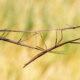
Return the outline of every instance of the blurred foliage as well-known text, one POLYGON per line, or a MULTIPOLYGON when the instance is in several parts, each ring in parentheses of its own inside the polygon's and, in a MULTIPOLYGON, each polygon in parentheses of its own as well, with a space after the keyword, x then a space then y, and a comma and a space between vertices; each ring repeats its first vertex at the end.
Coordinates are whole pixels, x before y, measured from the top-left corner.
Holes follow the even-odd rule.
MULTIPOLYGON (((48 53, 29 65, 24 69, 22 68, 25 63, 29 60, 35 55, 41 51, 38 51, 23 47, 13 44, 1 41, 0 42, 0 79, 3 80, 80 80, 80 53, 79 55, 80 49, 80 45, 68 44, 56 49, 56 51, 61 51, 64 53, 62 54, 58 54, 48 53)), ((80 8, 80 0, 0 0, 0 29, 5 29, 24 30, 37 30, 51 28, 55 28, 70 27, 65 24, 69 24, 73 26, 77 26, 80 25, 80 8)), ((33 37, 34 33, 25 33, 24 41, 27 37, 27 40, 24 42, 27 44, 32 46, 36 46, 45 47, 44 40, 48 49, 49 48, 55 44, 55 31, 51 31, 47 32, 42 32, 43 40, 42 39, 39 33, 34 36, 33 37)), ((72 31, 67 31, 63 32, 64 36, 64 40, 62 41, 66 41, 71 39, 76 38, 80 36, 80 30, 70 30, 72 31)), ((19 39, 23 34, 24 33, 9 33, 10 34, 6 37, 16 40, 17 42, 19 39)), ((58 32, 58 36, 60 39, 60 32, 58 32)), ((1 32, 0 35, 2 34, 1 32)))

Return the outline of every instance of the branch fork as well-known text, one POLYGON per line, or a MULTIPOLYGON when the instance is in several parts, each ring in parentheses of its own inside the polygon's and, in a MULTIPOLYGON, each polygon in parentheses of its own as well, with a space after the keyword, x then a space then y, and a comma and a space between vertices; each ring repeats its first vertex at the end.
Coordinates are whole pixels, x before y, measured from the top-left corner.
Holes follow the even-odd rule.
POLYGON ((62 28, 50 29, 40 30, 34 31, 30 31, 26 30, 28 31, 13 30, 7 30, 3 29, 5 30, 0 30, 0 32, 4 32, 3 33, 0 37, 0 40, 4 41, 18 45, 26 47, 33 49, 40 50, 41 52, 35 56, 22 67, 24 68, 25 67, 40 57, 49 52, 56 53, 56 51, 52 51, 52 50, 56 50, 55 49, 60 47, 66 44, 80 44, 79 39, 80 41, 80 38, 78 38, 71 40, 63 42, 62 43, 63 37, 63 31, 68 30, 80 28, 80 26, 75 26, 77 27, 62 28), (41 37, 42 41, 43 40, 43 36, 42 36, 41 32, 46 31, 53 31, 51 30, 56 30, 56 36, 55 45, 53 47, 49 48, 48 49, 44 40, 45 48, 47 49, 44 49, 38 46, 34 47, 28 45, 23 43, 24 40, 22 40, 24 36, 24 33, 28 33, 26 32, 33 33, 39 33, 41 37), (6 37, 10 32, 22 32, 23 34, 19 40, 17 41, 6 38, 6 37), (57 37, 58 39, 57 35, 57 31, 60 30, 61 34, 61 37, 59 41, 58 41, 57 37), (5 34, 5 32, 7 32, 6 36, 5 34))

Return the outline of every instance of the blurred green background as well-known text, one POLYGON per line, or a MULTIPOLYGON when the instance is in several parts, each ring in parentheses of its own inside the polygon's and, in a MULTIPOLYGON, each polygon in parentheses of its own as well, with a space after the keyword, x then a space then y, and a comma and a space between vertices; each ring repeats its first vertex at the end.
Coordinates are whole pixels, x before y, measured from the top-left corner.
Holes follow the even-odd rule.
MULTIPOLYGON (((55 50, 58 51, 62 51, 63 53, 64 54, 60 54, 48 53, 35 61, 23 69, 23 65, 35 55, 39 53, 41 51, 34 50, 13 44, 1 41, 0 42, 0 79, 3 80, 80 80, 80 45, 72 44, 68 44, 64 46, 57 49, 55 50)), ((22 30, 37 30, 51 28, 55 28, 70 27, 65 24, 69 24, 73 26, 79 26, 80 24, 80 0, 0 0, 0 29, 22 30)), ((44 47, 45 49, 45 45, 42 39, 41 38, 40 34, 38 34, 33 37, 29 37, 32 36, 34 34, 32 33, 25 33, 25 37, 30 38, 30 39, 25 41, 25 43, 31 46, 37 46, 44 47)), ((48 48, 54 45, 55 41, 55 31, 50 31, 41 33, 43 36, 43 38, 48 48)), ((66 41, 75 38, 80 37, 80 30, 76 30, 65 31, 64 34, 64 40, 62 41, 66 41)), ((8 33, 10 34, 6 37, 17 41, 18 41, 21 36, 24 33, 8 33)), ((58 36, 60 39, 60 32, 58 32, 58 36)), ((2 34, 1 32, 0 35, 2 34)))

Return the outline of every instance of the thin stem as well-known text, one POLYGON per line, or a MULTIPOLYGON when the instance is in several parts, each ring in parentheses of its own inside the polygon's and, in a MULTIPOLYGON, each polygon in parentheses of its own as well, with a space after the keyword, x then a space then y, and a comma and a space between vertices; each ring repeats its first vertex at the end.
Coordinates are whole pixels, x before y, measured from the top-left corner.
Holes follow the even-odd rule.
POLYGON ((2 37, 0 37, 0 41, 1 40, 12 43, 18 45, 26 47, 33 49, 40 50, 40 49, 30 46, 20 42, 19 43, 16 41, 12 40, 2 37))
POLYGON ((57 45, 45 50, 35 56, 22 67, 24 68, 25 67, 32 62, 43 55, 50 51, 62 46, 66 44, 71 43, 74 41, 80 40, 80 38, 78 38, 76 39, 70 40, 57 45))
POLYGON ((28 32, 32 33, 37 32, 49 31, 58 30, 64 30, 75 29, 80 28, 80 26, 75 26, 77 27, 73 27, 63 28, 55 28, 53 29, 49 28, 49 29, 37 30, 36 31, 34 30, 31 31, 29 30, 24 31, 20 30, 5 30, 7 29, 0 30, 0 32, 28 32))

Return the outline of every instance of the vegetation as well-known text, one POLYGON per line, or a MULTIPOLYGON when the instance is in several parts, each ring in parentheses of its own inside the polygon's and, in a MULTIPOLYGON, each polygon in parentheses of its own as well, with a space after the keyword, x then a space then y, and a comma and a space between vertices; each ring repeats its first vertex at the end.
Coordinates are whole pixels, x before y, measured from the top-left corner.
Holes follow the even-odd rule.
MULTIPOLYGON (((35 55, 41 51, 37 50, 36 50, 28 48, 10 43, 4 42, 5 41, 0 41, 0 79, 3 80, 80 80, 80 75, 79 77, 80 71, 80 63, 79 65, 80 56, 79 51, 80 53, 80 45, 76 44, 68 44, 61 47, 55 50, 55 51, 59 51, 54 54, 50 52, 37 60, 23 69, 23 65, 35 55)), ((46 29, 63 28, 71 27, 75 27, 80 25, 79 20, 80 12, 79 5, 80 1, 78 0, 56 0, 22 0, 24 1, 18 0, 0 0, 0 30, 17 30, 22 31, 33 30, 42 30, 46 29), (71 24, 67 26, 66 24, 71 24)), ((56 30, 52 30, 48 31, 44 31, 39 33, 26 33, 18 32, 20 33, 8 32, 0 32, 0 35, 6 38, 17 41, 17 42, 21 39, 26 44, 33 47, 38 47, 36 48, 43 50, 41 49, 51 48, 54 44, 55 46, 55 39, 59 40, 61 36, 61 31, 58 31, 57 34, 58 39, 57 37, 56 39, 56 30), (22 39, 21 37, 24 35, 24 36, 22 39)), ((63 42, 75 39, 80 37, 80 30, 78 29, 75 29, 71 30, 67 30, 63 32, 63 42)))

